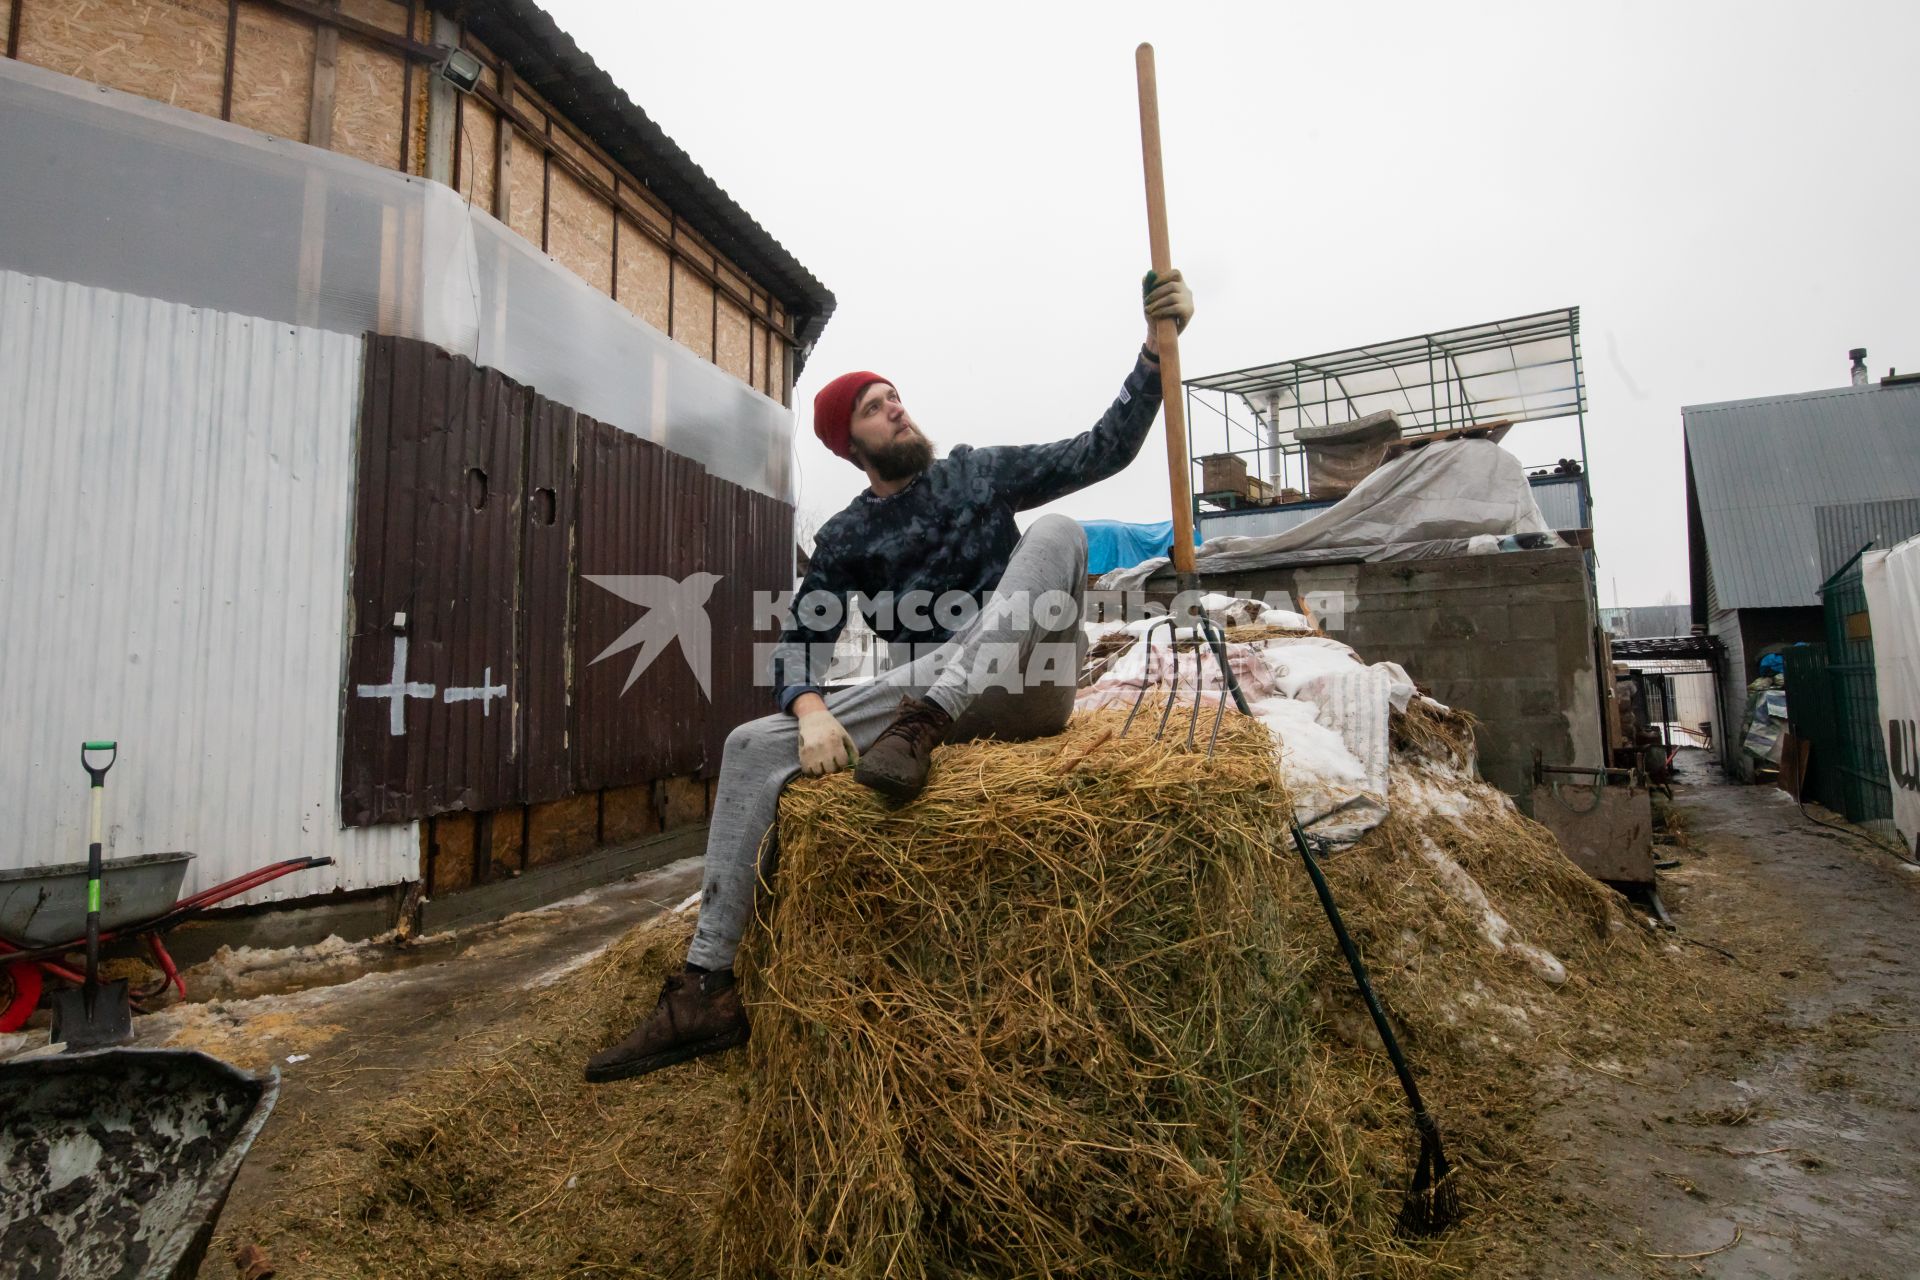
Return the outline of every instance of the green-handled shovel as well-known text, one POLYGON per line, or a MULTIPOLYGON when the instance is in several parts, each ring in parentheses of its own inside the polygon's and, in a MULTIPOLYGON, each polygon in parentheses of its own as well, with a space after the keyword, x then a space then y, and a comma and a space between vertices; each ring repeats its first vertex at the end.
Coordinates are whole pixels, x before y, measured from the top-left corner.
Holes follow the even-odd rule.
POLYGON ((89 741, 82 744, 82 764, 90 778, 91 826, 88 866, 87 916, 85 929, 86 973, 82 988, 59 991, 53 999, 52 1041, 65 1041, 67 1053, 127 1043, 132 1037, 130 996, 126 979, 118 979, 102 987, 98 980, 98 964, 103 854, 103 805, 105 776, 117 758, 117 744, 110 741, 89 741), (95 752, 107 752, 106 763, 95 766, 91 758, 95 752))

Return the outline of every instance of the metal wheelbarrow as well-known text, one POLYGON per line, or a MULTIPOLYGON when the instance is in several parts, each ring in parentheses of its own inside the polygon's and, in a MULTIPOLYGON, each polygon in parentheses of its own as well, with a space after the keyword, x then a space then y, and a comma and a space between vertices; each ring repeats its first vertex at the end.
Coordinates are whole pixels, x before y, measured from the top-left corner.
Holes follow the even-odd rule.
MULTIPOLYGON (((17 1030, 37 1007, 47 977, 79 985, 85 974, 64 961, 67 955, 83 948, 85 939, 73 933, 76 922, 85 917, 89 864, 75 863, 0 872, 0 1032, 17 1030)), ((138 938, 144 942, 162 978, 153 988, 132 994, 135 1008, 172 984, 184 998, 186 987, 162 939, 165 932, 210 907, 291 873, 332 864, 330 857, 300 857, 271 863, 184 898, 177 897, 192 853, 174 852, 105 859, 99 941, 138 938)))
POLYGON ((241 1163, 271 1112, 280 1085, 277 1068, 257 1077, 193 1050, 118 1048, 74 1055, 46 1056, 0 1063, 0 1255, 8 1274, 47 1280, 125 1277, 129 1280, 171 1280, 195 1275, 241 1163))

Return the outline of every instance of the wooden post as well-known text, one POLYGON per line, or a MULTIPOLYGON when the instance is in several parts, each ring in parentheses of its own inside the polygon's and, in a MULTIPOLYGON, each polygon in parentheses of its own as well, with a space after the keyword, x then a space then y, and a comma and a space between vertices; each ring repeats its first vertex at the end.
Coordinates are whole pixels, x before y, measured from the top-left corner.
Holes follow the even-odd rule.
POLYGON ((322 21, 316 31, 307 143, 317 147, 331 149, 340 32, 337 26, 322 21))
MULTIPOLYGON (((455 181, 459 93, 444 77, 428 71, 427 139, 424 174, 428 179, 450 185, 455 181)), ((435 13, 431 17, 430 36, 431 42, 459 47, 459 25, 444 14, 435 13)))
MULTIPOLYGON (((493 216, 502 223, 510 226, 510 189, 511 141, 513 130, 508 111, 501 111, 498 116, 496 135, 496 160, 493 216)), ((514 78, 512 69, 503 60, 499 69, 501 102, 510 110, 512 106, 514 78)))

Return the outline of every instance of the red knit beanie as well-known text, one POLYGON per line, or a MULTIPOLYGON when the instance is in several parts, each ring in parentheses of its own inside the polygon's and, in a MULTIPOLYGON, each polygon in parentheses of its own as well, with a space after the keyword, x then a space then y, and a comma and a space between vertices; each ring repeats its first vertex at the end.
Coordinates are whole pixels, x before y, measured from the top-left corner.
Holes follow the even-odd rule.
POLYGON ((862 391, 877 382, 892 385, 889 379, 869 371, 856 371, 841 375, 822 387, 814 399, 813 427, 818 438, 836 455, 850 459, 851 414, 862 391))

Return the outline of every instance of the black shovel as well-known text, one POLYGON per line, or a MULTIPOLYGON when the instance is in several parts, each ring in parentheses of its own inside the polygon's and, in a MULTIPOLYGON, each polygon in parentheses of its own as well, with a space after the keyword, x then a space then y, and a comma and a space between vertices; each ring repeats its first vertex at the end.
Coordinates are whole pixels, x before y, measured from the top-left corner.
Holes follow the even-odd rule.
POLYGON ((69 1053, 122 1044, 132 1040, 130 994, 125 978, 103 985, 98 982, 98 964, 103 848, 102 826, 104 781, 117 756, 116 742, 83 742, 82 761, 91 781, 91 839, 89 848, 86 929, 86 976, 82 988, 61 990, 53 996, 52 1042, 64 1041, 69 1053), (97 767, 91 763, 90 753, 108 752, 106 763, 97 767))

